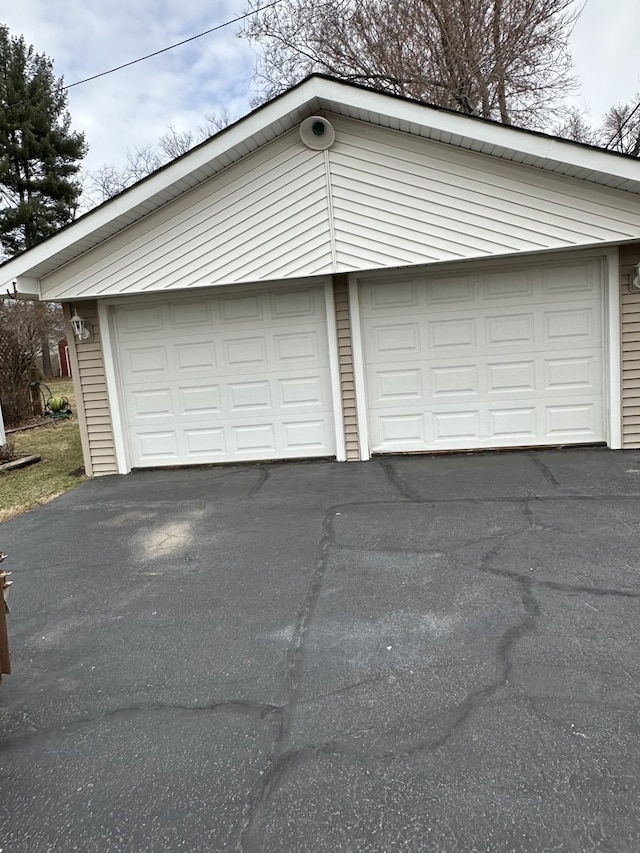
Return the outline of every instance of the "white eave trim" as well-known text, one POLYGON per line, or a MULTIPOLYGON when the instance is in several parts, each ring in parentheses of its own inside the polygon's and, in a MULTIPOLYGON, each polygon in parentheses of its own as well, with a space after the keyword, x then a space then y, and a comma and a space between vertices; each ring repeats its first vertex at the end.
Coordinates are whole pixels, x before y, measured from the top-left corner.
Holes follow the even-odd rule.
POLYGON ((38 279, 22 275, 11 279, 2 289, 2 293, 0 293, 0 297, 4 297, 6 292, 9 297, 26 299, 31 300, 39 300, 41 295, 40 284, 38 279))

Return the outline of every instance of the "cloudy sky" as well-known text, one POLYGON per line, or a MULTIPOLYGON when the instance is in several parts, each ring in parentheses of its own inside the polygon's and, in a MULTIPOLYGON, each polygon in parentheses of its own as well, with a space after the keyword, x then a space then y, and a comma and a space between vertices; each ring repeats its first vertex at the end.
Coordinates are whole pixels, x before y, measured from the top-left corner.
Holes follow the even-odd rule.
MULTIPOLYGON (((196 130, 207 113, 227 111, 234 119, 250 110, 254 55, 249 45, 236 37, 239 24, 235 24, 147 61, 69 90, 69 103, 74 129, 84 131, 91 150, 84 164, 92 171, 104 164, 120 166, 126 161, 126 150, 152 143, 171 125, 178 130, 196 130)), ((53 0, 0 0, 0 22, 53 59, 56 74, 69 84, 174 43, 241 15, 245 8, 244 0, 53 0)), ((631 100, 640 87, 640 3, 636 0, 588 0, 572 35, 573 58, 582 90, 576 102, 587 110, 596 125, 607 107, 614 103, 631 100)))

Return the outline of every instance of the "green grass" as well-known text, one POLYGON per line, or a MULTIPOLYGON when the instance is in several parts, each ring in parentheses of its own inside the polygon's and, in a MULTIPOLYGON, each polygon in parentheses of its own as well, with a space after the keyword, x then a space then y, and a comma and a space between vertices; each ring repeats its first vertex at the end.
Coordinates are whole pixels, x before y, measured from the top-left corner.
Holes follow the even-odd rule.
POLYGON ((74 413, 73 419, 51 422, 33 429, 12 433, 7 436, 7 440, 18 456, 41 454, 41 461, 25 468, 0 473, 0 522, 39 506, 72 489, 85 479, 83 471, 83 458, 77 417, 75 411, 75 399, 71 380, 52 380, 47 382, 54 396, 67 395, 74 413))

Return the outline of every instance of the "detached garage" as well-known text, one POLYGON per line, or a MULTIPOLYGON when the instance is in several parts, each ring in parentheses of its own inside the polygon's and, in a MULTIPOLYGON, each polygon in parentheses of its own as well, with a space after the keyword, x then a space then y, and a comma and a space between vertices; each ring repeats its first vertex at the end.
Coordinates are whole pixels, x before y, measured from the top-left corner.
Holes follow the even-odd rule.
POLYGON ((376 454, 603 443, 613 448, 640 447, 640 162, 634 158, 474 118, 315 75, 6 264, 0 284, 18 296, 64 303, 87 472, 92 477, 144 467, 316 458, 363 461, 376 454))

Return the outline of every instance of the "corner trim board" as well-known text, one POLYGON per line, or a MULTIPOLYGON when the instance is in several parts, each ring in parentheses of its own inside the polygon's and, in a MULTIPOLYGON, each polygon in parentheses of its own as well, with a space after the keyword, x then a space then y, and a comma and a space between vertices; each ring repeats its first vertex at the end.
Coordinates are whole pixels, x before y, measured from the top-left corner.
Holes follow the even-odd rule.
POLYGON ((620 267, 619 248, 606 251, 603 266, 603 270, 606 281, 605 294, 605 312, 607 319, 606 331, 607 365, 606 385, 608 386, 607 400, 608 416, 607 430, 608 434, 608 443, 611 449, 623 449, 622 398, 622 341, 621 328, 622 324, 620 282, 620 267))

